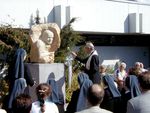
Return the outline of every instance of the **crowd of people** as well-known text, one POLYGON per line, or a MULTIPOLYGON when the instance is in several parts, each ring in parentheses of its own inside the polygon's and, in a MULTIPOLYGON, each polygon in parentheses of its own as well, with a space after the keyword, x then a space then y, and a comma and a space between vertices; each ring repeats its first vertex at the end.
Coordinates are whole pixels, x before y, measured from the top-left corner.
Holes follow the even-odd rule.
MULTIPOLYGON (((88 55, 88 57, 84 59, 79 58, 75 52, 72 52, 73 55, 75 59, 79 61, 85 65, 85 70, 84 68, 83 72, 86 73, 89 78, 89 80, 91 80, 93 84, 98 84, 102 87, 104 88, 104 93, 103 100, 99 106, 99 108, 102 108, 112 112, 115 113, 133 113, 133 111, 131 112, 131 109, 129 112, 129 105, 127 105, 129 100, 138 96, 143 95, 143 90, 141 90, 141 86, 139 84, 139 77, 140 77, 148 72, 150 72, 146 69, 144 69, 144 66, 142 62, 135 62, 134 66, 128 70, 127 71, 127 66, 125 62, 120 62, 117 69, 115 70, 113 74, 111 74, 107 73, 107 66, 103 65, 100 65, 99 67, 99 61, 98 59, 99 57, 96 50, 95 50, 94 46, 91 42, 87 42, 84 49, 85 51, 88 55)), ((79 113, 83 111, 83 113, 88 112, 88 110, 84 110, 90 108, 88 104, 86 106, 79 110, 80 109, 75 109, 78 105, 78 99, 80 99, 79 94, 84 91, 84 97, 87 97, 88 100, 88 92, 85 91, 88 91, 84 89, 84 90, 80 88, 77 91, 73 92, 73 94, 70 102, 66 110, 66 113, 75 112, 79 112, 79 113)), ((144 112, 139 111, 139 113, 146 113, 150 112, 150 109, 144 112)), ((85 99, 81 101, 84 103, 86 103, 85 99)), ((85 88, 87 89, 91 86, 89 86, 85 88)), ((147 81, 149 81, 150 79, 147 78, 147 81)), ((147 76, 150 76, 148 73, 147 76)), ((133 108, 132 109, 135 107, 133 106, 132 105, 133 108)), ((80 76, 79 74, 78 77, 80 76)))
MULTIPOLYGON (((150 97, 150 72, 148 69, 144 69, 144 65, 140 62, 136 62, 134 66, 127 71, 126 68, 127 67, 125 62, 121 62, 118 67, 114 72, 114 74, 109 74, 107 71, 107 66, 103 65, 99 65, 99 57, 97 52, 94 47, 94 46, 91 42, 87 42, 85 46, 85 51, 88 55, 88 57, 84 59, 79 58, 75 52, 71 52, 75 59, 85 64, 85 68, 78 74, 78 79, 79 89, 78 89, 72 93, 71 100, 68 104, 64 112, 67 113, 150 113, 150 103, 148 98, 150 97)), ((4 109, 0 109, 0 113, 59 113, 59 109, 56 103, 51 100, 52 93, 53 89, 51 85, 47 83, 40 83, 36 88, 37 101, 33 102, 31 97, 28 91, 28 85, 32 86, 36 83, 32 78, 32 76, 29 71, 23 63, 26 57, 26 53, 24 49, 18 49, 15 55, 13 65, 10 66, 8 73, 8 78, 10 87, 9 91, 9 95, 4 99, 3 108, 4 109)))

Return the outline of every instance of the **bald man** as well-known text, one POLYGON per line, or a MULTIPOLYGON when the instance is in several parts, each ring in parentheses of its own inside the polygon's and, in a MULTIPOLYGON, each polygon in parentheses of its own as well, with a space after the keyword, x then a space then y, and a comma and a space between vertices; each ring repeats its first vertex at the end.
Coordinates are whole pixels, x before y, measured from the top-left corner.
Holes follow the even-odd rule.
POLYGON ((88 91, 88 95, 87 98, 89 102, 89 104, 92 106, 87 109, 83 110, 79 112, 75 112, 78 113, 113 113, 110 111, 106 110, 99 107, 103 99, 104 95, 104 90, 101 86, 97 84, 93 84, 93 85, 89 87, 88 91))
POLYGON ((99 66, 99 56, 97 51, 96 51, 94 46, 92 42, 86 42, 86 43, 84 47, 85 54, 86 53, 89 55, 84 59, 79 58, 75 52, 72 52, 72 54, 75 58, 77 60, 86 65, 85 66, 84 72, 89 75, 90 81, 91 79, 93 83, 98 83, 98 84, 100 83, 100 79, 99 66))

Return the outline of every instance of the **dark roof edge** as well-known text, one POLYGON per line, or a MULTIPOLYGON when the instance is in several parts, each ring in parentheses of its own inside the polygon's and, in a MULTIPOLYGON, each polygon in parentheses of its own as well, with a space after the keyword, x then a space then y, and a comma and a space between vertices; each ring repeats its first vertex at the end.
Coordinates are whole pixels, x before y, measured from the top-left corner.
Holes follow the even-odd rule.
POLYGON ((95 35, 150 35, 150 34, 144 33, 124 33, 110 32, 98 32, 84 31, 75 31, 79 33, 79 34, 83 34, 84 36, 84 34, 95 35))

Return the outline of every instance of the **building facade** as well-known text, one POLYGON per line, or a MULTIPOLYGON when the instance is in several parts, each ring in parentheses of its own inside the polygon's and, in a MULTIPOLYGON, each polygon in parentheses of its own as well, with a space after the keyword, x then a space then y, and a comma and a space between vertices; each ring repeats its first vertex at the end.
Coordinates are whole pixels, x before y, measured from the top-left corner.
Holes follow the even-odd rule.
POLYGON ((71 20, 71 18, 77 18, 77 21, 73 23, 74 30, 79 32, 83 35, 89 40, 95 41, 98 51, 100 55, 101 62, 106 59, 119 59, 123 61, 127 62, 127 65, 132 66, 135 61, 140 61, 144 63, 147 68, 150 64, 150 46, 145 44, 145 40, 146 42, 150 36, 150 1, 148 0, 37 0, 2 0, 0 6, 0 24, 10 24, 15 27, 28 28, 34 23, 35 16, 36 18, 37 11, 39 11, 40 21, 41 23, 45 23, 56 22, 59 26, 61 28, 71 20))

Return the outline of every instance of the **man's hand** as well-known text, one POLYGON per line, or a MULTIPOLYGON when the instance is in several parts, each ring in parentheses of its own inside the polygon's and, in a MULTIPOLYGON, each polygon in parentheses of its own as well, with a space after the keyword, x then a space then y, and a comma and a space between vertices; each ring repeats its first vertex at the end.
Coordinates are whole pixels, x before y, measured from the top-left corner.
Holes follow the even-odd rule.
POLYGON ((77 55, 76 53, 72 51, 71 54, 73 55, 74 59, 77 55))

